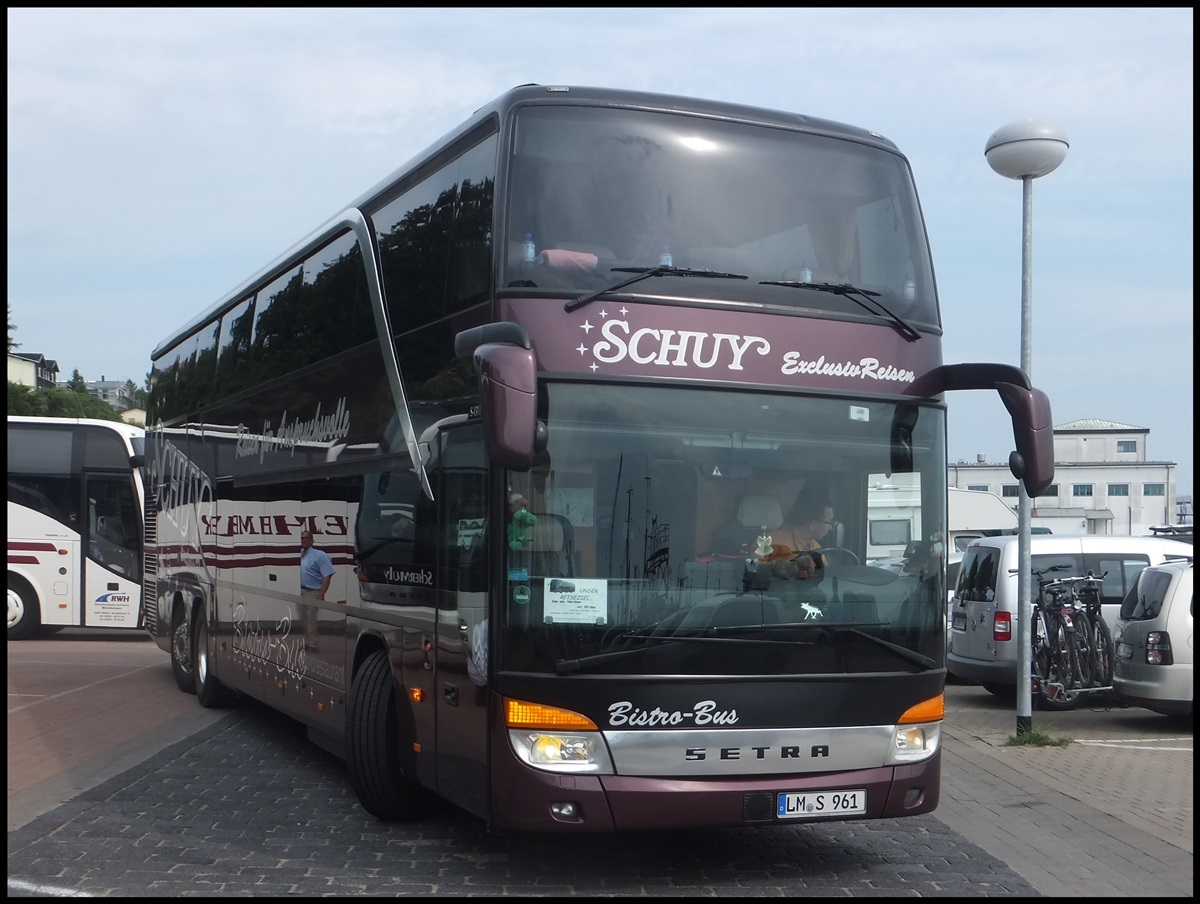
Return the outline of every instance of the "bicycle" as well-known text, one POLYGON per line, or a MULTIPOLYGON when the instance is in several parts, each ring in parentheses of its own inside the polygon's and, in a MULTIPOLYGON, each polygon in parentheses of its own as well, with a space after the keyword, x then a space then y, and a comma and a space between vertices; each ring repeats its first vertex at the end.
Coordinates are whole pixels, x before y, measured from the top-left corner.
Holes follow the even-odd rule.
MULTIPOLYGON (((1075 704, 1075 695, 1071 693, 1075 686, 1078 667, 1072 613, 1066 611, 1071 599, 1071 591, 1065 582, 1042 578, 1045 572, 1034 572, 1039 591, 1033 602, 1031 628, 1032 655, 1031 667, 1035 699, 1048 709, 1071 709, 1075 704)), ((1049 570, 1058 570, 1054 565, 1049 570)))
POLYGON ((1091 671, 1091 687, 1096 690, 1111 690, 1114 667, 1115 647, 1111 631, 1102 614, 1101 587, 1103 576, 1095 577, 1090 571, 1087 576, 1079 580, 1076 592, 1084 613, 1088 620, 1090 652, 1092 656, 1091 671))
MULTIPOLYGON (((1039 596, 1035 610, 1040 606, 1053 610, 1060 650, 1056 663, 1047 662, 1048 646, 1044 637, 1035 641, 1035 681, 1039 679, 1040 702, 1044 708, 1062 711, 1075 708, 1086 694, 1111 689, 1114 651, 1111 633, 1103 617, 1100 590, 1102 579, 1091 574, 1047 580, 1038 574, 1039 596)), ((1047 570, 1061 570, 1062 565, 1047 570)))

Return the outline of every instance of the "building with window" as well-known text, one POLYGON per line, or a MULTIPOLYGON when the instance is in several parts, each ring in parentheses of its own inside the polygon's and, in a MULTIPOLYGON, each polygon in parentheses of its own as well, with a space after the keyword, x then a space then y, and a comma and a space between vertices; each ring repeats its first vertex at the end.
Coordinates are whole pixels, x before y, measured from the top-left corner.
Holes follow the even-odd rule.
POLYGON ((57 384, 59 367, 56 361, 46 358, 43 354, 8 352, 8 381, 37 389, 53 389, 57 384))
MULTIPOLYGON (((1055 481, 1045 494, 1033 500, 1032 525, 1063 534, 1148 535, 1152 526, 1191 522, 1191 496, 1176 499, 1175 462, 1151 460, 1147 454, 1148 428, 1097 419, 1080 419, 1054 427, 1055 481)), ((980 455, 975 462, 952 463, 949 467, 949 486, 990 491, 1004 497, 1016 509, 1019 497, 1018 483, 1006 462, 989 462, 986 455, 980 455)))
MULTIPOLYGON (((103 374, 99 381, 86 381, 86 386, 88 393, 106 402, 119 413, 135 407, 136 402, 133 394, 135 387, 130 380, 108 381, 103 374)), ((66 382, 58 384, 60 388, 69 388, 66 382)))

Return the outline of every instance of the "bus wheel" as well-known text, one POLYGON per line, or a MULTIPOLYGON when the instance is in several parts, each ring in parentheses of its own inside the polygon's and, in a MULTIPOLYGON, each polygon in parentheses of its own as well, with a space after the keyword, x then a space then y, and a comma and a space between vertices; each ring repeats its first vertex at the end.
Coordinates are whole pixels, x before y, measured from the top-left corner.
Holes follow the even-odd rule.
POLYGON ((171 662, 173 675, 179 689, 187 693, 195 693, 196 689, 191 632, 185 606, 181 602, 172 607, 171 624, 171 662))
POLYGON ((221 708, 236 703, 237 693, 221 683, 212 670, 212 663, 208 648, 208 631, 204 618, 201 613, 196 619, 192 633, 195 641, 194 652, 192 659, 195 681, 194 689, 200 703, 206 708, 221 708))
POLYGON ((19 640, 28 638, 36 631, 40 624, 40 611, 38 599, 31 586, 21 578, 11 574, 8 578, 8 597, 7 640, 19 640))
POLYGON ((378 650, 368 655, 353 680, 348 706, 346 758, 351 783, 361 805, 371 815, 383 820, 408 820, 416 816, 419 809, 420 788, 402 775, 400 769, 400 741, 396 709, 396 692, 387 654, 378 650))

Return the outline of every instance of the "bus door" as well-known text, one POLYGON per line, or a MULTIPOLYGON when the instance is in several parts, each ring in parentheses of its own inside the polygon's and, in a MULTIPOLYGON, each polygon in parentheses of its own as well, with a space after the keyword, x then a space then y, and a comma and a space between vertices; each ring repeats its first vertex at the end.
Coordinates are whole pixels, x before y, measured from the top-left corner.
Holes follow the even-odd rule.
POLYGON ((141 580, 141 514, 131 477, 84 474, 83 489, 88 511, 81 525, 81 546, 87 553, 81 557, 83 567, 80 597, 83 603, 82 625, 101 627, 132 628, 138 627, 141 580))
POLYGON ((487 749, 489 701, 487 651, 488 613, 488 488, 488 466, 478 423, 439 432, 436 472, 430 475, 435 488, 438 519, 435 701, 437 708, 437 789, 440 794, 474 814, 487 819, 489 794, 487 749))

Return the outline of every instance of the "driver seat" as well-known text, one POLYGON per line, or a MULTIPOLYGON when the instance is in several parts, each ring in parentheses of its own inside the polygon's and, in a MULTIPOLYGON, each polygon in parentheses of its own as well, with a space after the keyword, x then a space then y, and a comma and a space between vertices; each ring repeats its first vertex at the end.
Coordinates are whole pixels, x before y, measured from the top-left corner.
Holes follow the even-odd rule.
POLYGON ((753 555, 757 538, 765 529, 768 533, 780 527, 783 523, 783 513, 781 503, 777 497, 764 495, 747 495, 740 498, 734 521, 720 531, 717 542, 717 552, 729 555, 753 555))

